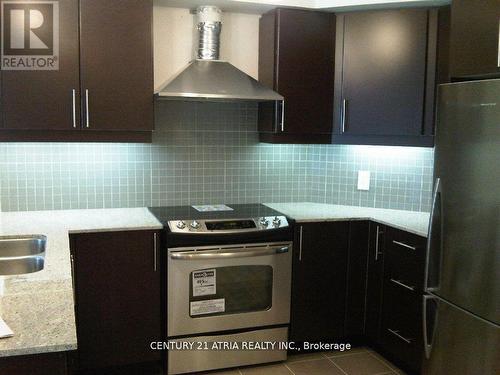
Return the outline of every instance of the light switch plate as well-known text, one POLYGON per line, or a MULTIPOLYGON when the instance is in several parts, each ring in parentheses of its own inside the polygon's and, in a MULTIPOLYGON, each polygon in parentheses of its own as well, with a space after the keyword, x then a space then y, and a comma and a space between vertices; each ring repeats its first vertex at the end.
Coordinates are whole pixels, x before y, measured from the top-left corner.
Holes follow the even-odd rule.
POLYGON ((360 190, 369 190, 370 184, 370 171, 358 171, 358 182, 357 189, 360 190))

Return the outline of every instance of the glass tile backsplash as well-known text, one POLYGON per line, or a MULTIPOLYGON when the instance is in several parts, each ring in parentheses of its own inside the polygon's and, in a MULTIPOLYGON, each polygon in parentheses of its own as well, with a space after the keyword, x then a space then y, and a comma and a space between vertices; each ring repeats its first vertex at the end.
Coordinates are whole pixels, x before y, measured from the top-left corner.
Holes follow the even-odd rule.
POLYGON ((0 143, 0 167, 1 207, 3 211, 125 207, 220 203, 284 202, 305 201, 422 211, 429 211, 432 180, 433 150, 425 148, 328 145, 271 145, 258 142, 256 104, 162 102, 156 104, 156 127, 151 144, 61 143, 0 143), (357 191, 357 170, 371 171, 370 191, 357 191))

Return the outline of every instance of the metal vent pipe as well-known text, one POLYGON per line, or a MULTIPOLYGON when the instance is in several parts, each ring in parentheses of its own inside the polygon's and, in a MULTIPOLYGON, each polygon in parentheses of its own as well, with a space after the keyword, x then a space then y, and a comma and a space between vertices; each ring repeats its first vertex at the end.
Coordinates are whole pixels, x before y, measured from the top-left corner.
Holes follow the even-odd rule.
POLYGON ((220 36, 222 25, 221 19, 222 17, 222 12, 217 6, 199 6, 196 11, 197 17, 198 43, 197 54, 197 58, 203 60, 219 60, 220 44, 220 36))

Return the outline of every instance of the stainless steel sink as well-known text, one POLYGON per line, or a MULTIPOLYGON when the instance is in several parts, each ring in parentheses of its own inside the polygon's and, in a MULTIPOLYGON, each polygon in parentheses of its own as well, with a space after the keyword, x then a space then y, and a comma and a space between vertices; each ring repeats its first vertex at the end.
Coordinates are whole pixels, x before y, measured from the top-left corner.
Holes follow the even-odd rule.
POLYGON ((0 236, 0 275, 10 275, 30 273, 39 271, 44 268, 45 252, 47 238, 43 235, 27 235, 23 236, 0 236))

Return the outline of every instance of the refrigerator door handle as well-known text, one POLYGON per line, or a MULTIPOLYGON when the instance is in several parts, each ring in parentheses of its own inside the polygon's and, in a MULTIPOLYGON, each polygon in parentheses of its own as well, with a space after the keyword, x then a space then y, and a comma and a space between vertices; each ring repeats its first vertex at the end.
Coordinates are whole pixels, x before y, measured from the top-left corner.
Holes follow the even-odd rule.
POLYGON ((436 178, 433 196, 428 229, 428 234, 426 250, 425 272, 424 281, 424 290, 427 292, 431 292, 437 290, 439 285, 441 264, 442 248, 442 225, 443 215, 442 192, 441 185, 442 187, 441 178, 436 178), (433 248, 434 238, 436 234, 434 231, 435 227, 435 222, 438 217, 440 222, 436 223, 439 225, 439 237, 438 248, 433 248), (434 284, 430 286, 430 280, 432 277, 434 284), (439 259, 436 260, 435 255, 437 255, 439 259), (434 254, 435 250, 439 253, 434 254))
POLYGON ((429 359, 432 351, 433 344, 436 327, 437 321, 437 308, 432 311, 433 315, 432 317, 428 316, 428 301, 437 301, 437 298, 431 295, 423 295, 423 322, 422 326, 423 330, 423 338, 425 357, 427 359, 429 359), (428 328, 428 324, 432 322, 432 331, 429 336, 428 328))

